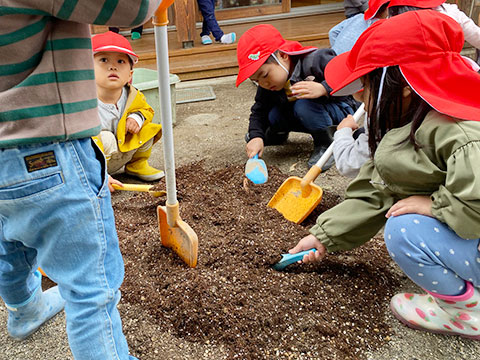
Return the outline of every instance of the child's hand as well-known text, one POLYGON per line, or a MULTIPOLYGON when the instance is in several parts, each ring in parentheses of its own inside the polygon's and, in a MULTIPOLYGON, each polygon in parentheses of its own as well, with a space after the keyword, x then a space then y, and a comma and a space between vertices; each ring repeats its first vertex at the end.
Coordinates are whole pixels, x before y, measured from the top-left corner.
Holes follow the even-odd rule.
POLYGON ((298 99, 310 99, 319 98, 328 94, 324 86, 320 83, 313 81, 300 81, 291 86, 292 96, 294 96, 298 99))
POLYGON ((337 130, 339 130, 342 128, 348 127, 352 129, 353 131, 359 128, 358 124, 355 121, 352 115, 347 115, 347 117, 342 120, 337 126, 337 130))
POLYGON ((252 139, 247 143, 246 148, 246 152, 248 157, 251 158, 255 155, 258 154, 260 158, 263 154, 264 146, 263 138, 257 137, 252 139))
POLYGON ((305 255, 304 256, 302 262, 307 263, 315 262, 319 262, 325 257, 326 253, 326 248, 314 235, 310 234, 300 240, 296 246, 288 251, 291 255, 296 253, 314 248, 318 251, 314 252, 312 251, 305 255))
POLYGON ((387 212, 386 217, 397 216, 409 213, 409 214, 413 213, 433 217, 431 209, 432 205, 432 201, 430 196, 410 196, 395 203, 387 212))
POLYGON ((108 186, 111 193, 113 193, 115 190, 112 185, 113 184, 119 185, 119 186, 123 187, 123 184, 119 181, 113 178, 112 176, 108 175, 108 186))
POLYGON ((126 120, 126 131, 133 134, 137 134, 140 130, 140 127, 135 119, 131 117, 128 117, 126 120))

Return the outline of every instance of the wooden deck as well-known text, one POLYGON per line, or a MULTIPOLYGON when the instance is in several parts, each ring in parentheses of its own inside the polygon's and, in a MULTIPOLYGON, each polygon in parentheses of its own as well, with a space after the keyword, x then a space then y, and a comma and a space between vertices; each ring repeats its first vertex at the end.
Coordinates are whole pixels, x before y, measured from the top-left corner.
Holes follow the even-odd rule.
MULTIPOLYGON (((201 29, 197 29, 197 34, 193 48, 183 50, 182 45, 178 40, 174 30, 168 32, 170 68, 170 72, 179 76, 181 80, 189 80, 223 76, 236 74, 238 70, 236 56, 236 44, 226 45, 220 44, 202 45, 200 41, 200 33, 201 29)), ((309 15, 296 18, 290 18, 267 21, 279 30, 286 39, 299 41, 303 44, 321 47, 329 47, 328 34, 329 29, 344 19, 343 10, 334 13, 309 15)), ((146 32, 141 39, 132 42, 133 49, 140 56, 138 67, 156 69, 156 63, 153 33, 146 32)), ((250 22, 241 24, 223 25, 222 30, 226 33, 235 32, 238 38, 248 29, 263 22, 250 22)))

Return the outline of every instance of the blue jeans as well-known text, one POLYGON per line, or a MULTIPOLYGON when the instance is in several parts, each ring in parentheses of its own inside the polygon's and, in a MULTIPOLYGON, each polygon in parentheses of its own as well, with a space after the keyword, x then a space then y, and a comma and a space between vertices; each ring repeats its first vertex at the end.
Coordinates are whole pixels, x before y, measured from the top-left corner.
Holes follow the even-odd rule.
POLYGON ((66 301, 67 332, 71 349, 75 359, 129 359, 127 343, 122 331, 121 321, 117 307, 120 297, 119 288, 123 280, 124 266, 115 229, 114 216, 106 180, 105 160, 89 139, 0 149, 0 260, 0 295, 6 304, 19 304, 28 299, 40 284, 33 273, 39 265, 51 279, 58 284, 61 295, 66 301))
POLYGON ((203 22, 202 31, 200 36, 208 35, 212 33, 216 41, 220 41, 221 38, 224 34, 219 25, 216 19, 215 14, 215 0, 197 0, 197 2, 203 18, 203 22))
POLYGON ((461 238, 445 224, 431 217, 415 214, 408 214, 389 218, 386 224, 384 236, 387 248, 390 255, 411 280, 421 287, 431 292, 443 295, 458 295, 465 292, 465 281, 472 282, 475 287, 480 287, 480 264, 479 239, 465 239, 461 238))
POLYGON ((287 132, 291 131, 309 133, 311 134, 324 129, 332 125, 336 125, 348 115, 354 113, 354 109, 346 103, 342 102, 334 102, 324 103, 306 99, 300 99, 281 106, 275 106, 270 112, 268 116, 271 130, 275 133, 282 132, 287 132))

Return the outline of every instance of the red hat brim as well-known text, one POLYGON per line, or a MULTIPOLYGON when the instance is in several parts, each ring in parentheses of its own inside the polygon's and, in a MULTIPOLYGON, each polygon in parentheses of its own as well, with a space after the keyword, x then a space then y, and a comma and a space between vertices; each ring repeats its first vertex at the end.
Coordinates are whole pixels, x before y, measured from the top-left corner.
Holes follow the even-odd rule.
MULTIPOLYGON (((236 83, 237 88, 241 83, 254 74, 263 65, 273 52, 271 53, 266 53, 259 57, 259 59, 251 63, 241 67, 237 76, 236 83)), ((312 46, 302 46, 299 42, 295 41, 286 40, 274 51, 278 50, 291 56, 305 54, 317 50, 317 48, 312 46)))
MULTIPOLYGON (((480 77, 460 54, 452 52, 444 57, 440 57, 421 62, 398 65, 409 86, 426 102, 438 112, 457 118, 480 121, 480 98, 477 93, 480 88, 480 77)), ((332 94, 336 96, 350 95, 362 89, 361 77, 378 68, 374 65, 360 68, 350 71, 347 62, 349 52, 340 55, 331 60, 326 67, 325 74, 326 81, 333 89, 332 94)), ((391 65, 395 65, 394 61, 391 65)))
POLYGON ((451 53, 445 57, 430 59, 427 64, 423 63, 414 63, 399 66, 404 77, 412 89, 425 101, 432 107, 439 112, 460 119, 480 121, 480 97, 478 94, 480 87, 480 75, 471 69, 471 65, 464 60, 460 54, 455 53, 451 53))

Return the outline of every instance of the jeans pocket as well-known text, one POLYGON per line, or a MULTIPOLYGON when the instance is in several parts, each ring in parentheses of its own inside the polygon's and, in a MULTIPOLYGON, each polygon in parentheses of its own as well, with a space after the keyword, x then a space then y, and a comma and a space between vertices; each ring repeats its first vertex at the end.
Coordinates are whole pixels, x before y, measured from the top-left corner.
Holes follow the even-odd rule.
POLYGON ((31 179, 7 186, 0 189, 0 200, 12 200, 26 198, 31 196, 38 195, 45 191, 53 189, 64 184, 64 180, 61 172, 57 172, 52 174, 41 177, 35 179, 31 179))

